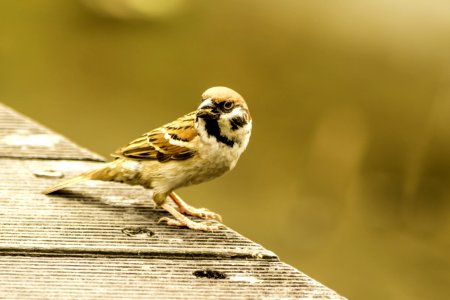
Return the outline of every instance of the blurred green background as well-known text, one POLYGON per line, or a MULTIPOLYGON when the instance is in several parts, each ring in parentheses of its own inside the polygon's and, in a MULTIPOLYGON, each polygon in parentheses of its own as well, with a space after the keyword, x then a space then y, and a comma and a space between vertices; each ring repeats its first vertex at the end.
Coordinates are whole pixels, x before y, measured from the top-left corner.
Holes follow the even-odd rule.
POLYGON ((192 204, 221 213, 226 224, 277 253, 285 261, 351 299, 450 299, 450 1, 397 0, 389 1, 348 0, 336 1, 314 0, 295 1, 119 0, 38 0, 22 1, 2 0, 0 6, 0 101, 65 135, 80 144, 105 156, 141 134, 196 108, 205 89, 215 85, 229 86, 242 94, 249 104, 254 121, 254 129, 249 148, 234 171, 224 177, 203 185, 181 190, 180 194, 192 204))

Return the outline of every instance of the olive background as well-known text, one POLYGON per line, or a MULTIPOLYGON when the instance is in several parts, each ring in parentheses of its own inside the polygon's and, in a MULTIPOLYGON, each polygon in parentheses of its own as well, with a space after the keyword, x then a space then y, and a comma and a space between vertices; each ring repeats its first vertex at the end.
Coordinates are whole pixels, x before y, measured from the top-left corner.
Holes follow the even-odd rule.
POLYGON ((389 1, 347 0, 336 1, 314 0, 247 1, 165 0, 144 1, 140 0, 41 0, 19 1, 5 0, 0 2, 0 101, 29 116, 84 146, 105 156, 143 133, 195 109, 204 90, 217 84, 231 87, 243 95, 251 110, 254 128, 249 146, 234 171, 209 183, 180 190, 181 196, 194 206, 206 207, 221 214, 226 224, 278 254, 281 259, 351 299, 449 299, 450 293, 450 3, 445 1, 394 0, 389 1))

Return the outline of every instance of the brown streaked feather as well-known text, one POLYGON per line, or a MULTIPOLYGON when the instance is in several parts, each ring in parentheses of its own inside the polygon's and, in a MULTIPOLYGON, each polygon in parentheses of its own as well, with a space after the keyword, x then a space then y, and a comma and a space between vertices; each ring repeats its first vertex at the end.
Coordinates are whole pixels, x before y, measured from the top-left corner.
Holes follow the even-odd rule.
POLYGON ((133 159, 148 160, 157 160, 163 162, 171 160, 184 160, 193 156, 195 151, 187 147, 173 144, 177 142, 186 143, 191 141, 197 136, 197 132, 195 128, 195 124, 196 112, 194 111, 178 119, 159 128, 157 128, 132 141, 128 145, 117 150, 112 156, 117 157, 124 157, 133 159), (168 134, 168 138, 166 138, 166 133, 168 134))

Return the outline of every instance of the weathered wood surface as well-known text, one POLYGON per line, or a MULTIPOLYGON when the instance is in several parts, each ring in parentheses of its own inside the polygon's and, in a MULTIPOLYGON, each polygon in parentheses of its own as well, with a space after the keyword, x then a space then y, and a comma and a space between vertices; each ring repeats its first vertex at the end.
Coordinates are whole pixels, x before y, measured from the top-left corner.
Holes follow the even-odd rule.
POLYGON ((293 268, 279 261, 275 254, 228 228, 210 233, 169 227, 164 224, 157 224, 158 219, 168 213, 154 207, 148 192, 142 188, 119 184, 92 181, 72 188, 66 192, 50 196, 41 195, 40 191, 62 176, 66 178, 96 166, 103 161, 101 157, 77 146, 63 137, 0 105, 0 298, 48 298, 147 298, 214 299, 249 298, 253 299, 272 298, 343 299, 338 294, 293 268))
POLYGON ((30 119, 18 114, 0 103, 0 157, 25 158, 56 159, 85 160, 104 161, 102 157, 76 145, 62 136, 55 133, 42 126, 38 125, 30 119))

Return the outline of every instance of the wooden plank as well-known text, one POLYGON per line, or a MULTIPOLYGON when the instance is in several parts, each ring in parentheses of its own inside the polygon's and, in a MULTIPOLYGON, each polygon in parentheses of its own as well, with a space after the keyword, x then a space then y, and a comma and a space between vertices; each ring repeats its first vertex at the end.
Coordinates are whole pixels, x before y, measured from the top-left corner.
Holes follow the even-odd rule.
POLYGON ((76 186, 59 195, 46 196, 39 193, 46 187, 62 177, 67 178, 98 166, 102 158, 76 145, 62 137, 5 107, 0 105, 0 283, 0 298, 49 299, 57 298, 96 299, 103 297, 110 299, 142 298, 177 299, 237 299, 246 298, 321 299, 343 299, 341 296, 295 269, 279 261, 275 254, 228 228, 210 232, 195 231, 156 224, 159 218, 168 214, 164 211, 154 207, 148 190, 123 184, 92 181, 76 186))
POLYGON ((161 259, 110 258, 100 257, 90 258, 68 257, 42 257, 0 256, 0 294, 9 299, 98 299, 102 297, 110 299, 170 299, 344 299, 336 293, 289 266, 277 261, 253 260, 219 260, 161 259))
POLYGON ((65 159, 103 161, 104 158, 86 149, 80 147, 62 136, 57 134, 41 125, 17 113, 11 109, 0 103, 0 157, 21 158, 65 159))
POLYGON ((42 252, 57 252, 100 253, 122 255, 161 256, 196 255, 214 257, 245 257, 276 258, 275 254, 252 242, 230 229, 223 229, 213 232, 204 232, 178 228, 156 223, 160 218, 168 215, 164 210, 154 208, 149 191, 139 187, 133 187, 125 184, 91 181, 89 186, 81 184, 70 190, 74 191, 52 196, 39 193, 56 179, 38 177, 34 174, 49 170, 61 173, 68 177, 99 165, 94 162, 0 159, 0 169, 5 170, 0 173, 0 205, 2 209, 0 216, 0 251, 5 252, 35 251, 42 252))

